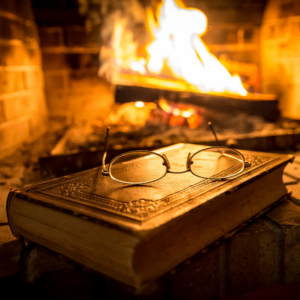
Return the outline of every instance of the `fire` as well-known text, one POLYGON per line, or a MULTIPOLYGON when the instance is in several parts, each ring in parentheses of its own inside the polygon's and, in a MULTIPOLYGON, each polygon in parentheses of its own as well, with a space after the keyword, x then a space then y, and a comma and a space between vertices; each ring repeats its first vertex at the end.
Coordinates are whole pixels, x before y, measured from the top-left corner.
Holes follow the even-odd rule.
POLYGON ((154 109, 158 108, 157 107, 156 103, 150 102, 136 101, 134 105, 136 106, 134 107, 141 108, 145 108, 150 110, 154 109))
MULTIPOLYGON (((202 117, 200 115, 201 109, 187 104, 167 102, 164 98, 160 98, 158 102, 158 106, 160 107, 162 111, 166 113, 164 118, 164 122, 173 125, 185 125, 191 128, 196 128, 201 125, 202 125, 203 121, 202 117)), ((150 102, 136 101, 133 108, 132 103, 127 103, 127 105, 131 107, 132 111, 136 113, 134 107, 137 108, 142 109, 140 113, 146 112, 145 113, 146 118, 151 119, 155 118, 155 113, 154 116, 151 112, 157 109, 156 103, 150 102)))
POLYGON ((191 105, 183 104, 177 104, 172 105, 169 103, 163 98, 161 98, 158 103, 161 109, 167 113, 171 115, 172 115, 170 119, 170 125, 182 125, 186 119, 187 122, 189 127, 193 129, 197 127, 202 124, 202 119, 195 109, 190 106, 191 105))
POLYGON ((113 46, 117 65, 124 69, 128 69, 141 74, 159 75, 170 76, 183 80, 196 87, 201 92, 238 94, 244 96, 248 95, 238 75, 232 76, 213 54, 211 54, 200 37, 207 31, 207 19, 204 13, 197 9, 193 8, 187 8, 178 0, 164 0, 154 13, 149 7, 147 10, 147 22, 149 31, 152 35, 153 41, 146 46, 146 53, 145 57, 138 57, 137 52, 137 47, 130 38, 128 43, 121 41, 123 31, 122 22, 116 22, 114 29, 113 46))

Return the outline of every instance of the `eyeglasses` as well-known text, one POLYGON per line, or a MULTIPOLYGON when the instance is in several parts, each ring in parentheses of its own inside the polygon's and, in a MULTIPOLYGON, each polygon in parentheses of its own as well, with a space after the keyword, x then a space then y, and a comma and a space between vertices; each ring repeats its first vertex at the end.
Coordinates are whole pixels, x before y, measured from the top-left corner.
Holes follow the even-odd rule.
POLYGON ((216 180, 224 180, 227 178, 233 177, 243 172, 246 168, 251 166, 250 162, 246 162, 243 154, 236 150, 225 146, 220 146, 217 136, 210 122, 208 124, 217 142, 218 146, 204 148, 198 151, 193 154, 189 153, 186 162, 186 169, 182 171, 172 171, 169 161, 166 155, 157 153, 152 151, 142 150, 131 151, 122 154, 116 157, 106 166, 105 161, 107 153, 107 147, 109 132, 109 127, 107 128, 104 153, 102 160, 102 174, 109 177, 115 181, 127 184, 144 184, 153 182, 161 179, 168 173, 179 174, 191 171, 196 176, 207 179, 216 180))

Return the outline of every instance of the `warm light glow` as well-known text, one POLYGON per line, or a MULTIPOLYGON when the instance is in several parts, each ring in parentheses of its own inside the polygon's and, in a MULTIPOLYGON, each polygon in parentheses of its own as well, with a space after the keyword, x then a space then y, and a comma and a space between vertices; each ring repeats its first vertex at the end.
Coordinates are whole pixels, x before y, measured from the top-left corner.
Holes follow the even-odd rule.
POLYGON ((179 109, 178 108, 174 108, 172 112, 174 116, 180 116, 181 113, 179 109))
POLYGON ((183 111, 182 114, 183 117, 187 118, 191 117, 192 113, 189 111, 183 111))
POLYGON ((173 114, 173 110, 171 106, 169 105, 168 104, 162 97, 159 101, 159 105, 162 110, 170 114, 173 114))
POLYGON ((162 97, 159 101, 159 105, 162 110, 171 115, 169 123, 171 125, 181 125, 184 123, 184 119, 187 119, 188 126, 191 128, 195 128, 201 125, 203 120, 202 119, 200 115, 191 107, 190 108, 188 104, 170 104, 163 98, 162 97))
POLYGON ((140 72, 142 74, 146 74, 146 70, 144 66, 145 62, 145 60, 143 59, 138 60, 140 61, 135 61, 131 63, 131 68, 135 71, 140 72))
MULTIPOLYGON (((123 69, 129 69, 142 74, 152 74, 168 76, 183 80, 196 87, 199 91, 204 92, 239 94, 246 97, 247 92, 244 88, 238 75, 232 76, 213 54, 210 53, 200 37, 207 31, 207 19, 204 13, 197 9, 193 8, 187 8, 178 0, 163 0, 162 4, 158 6, 157 11, 154 13, 150 7, 147 11, 148 30, 153 35, 153 41, 146 46, 147 57, 142 58, 137 56, 137 46, 132 41, 132 37, 125 34, 123 29, 126 24, 120 21, 115 23, 113 42, 114 54, 118 65, 123 69)), ((184 114, 188 116, 189 112, 184 114)))
POLYGON ((140 108, 145 108, 151 110, 156 109, 157 107, 157 105, 155 103, 151 102, 146 102, 138 101, 134 103, 135 107, 140 108))
POLYGON ((136 101, 138 102, 135 102, 135 106, 140 108, 143 107, 144 107, 144 102, 140 101, 136 101))

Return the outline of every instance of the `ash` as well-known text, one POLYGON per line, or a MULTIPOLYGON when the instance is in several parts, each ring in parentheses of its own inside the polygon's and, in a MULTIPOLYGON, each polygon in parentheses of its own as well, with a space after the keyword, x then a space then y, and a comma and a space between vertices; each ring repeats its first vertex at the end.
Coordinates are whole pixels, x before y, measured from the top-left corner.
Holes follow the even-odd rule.
POLYGON ((181 124, 170 126, 170 120, 171 116, 163 111, 159 108, 151 110, 136 108, 133 103, 127 103, 122 105, 116 104, 114 108, 106 120, 94 119, 80 126, 74 126, 67 131, 60 146, 55 149, 52 154, 67 154, 85 151, 94 151, 103 149, 106 129, 110 125, 109 147, 113 149, 128 149, 157 148, 178 143, 193 143, 197 144, 214 142, 214 138, 207 125, 207 121, 211 121, 220 140, 227 140, 243 134, 259 133, 264 134, 278 130, 282 126, 278 124, 265 122, 262 117, 256 116, 248 116, 242 113, 234 115, 230 115, 205 109, 201 115, 201 124, 195 128, 190 128, 186 119, 182 117, 177 120, 181 124))

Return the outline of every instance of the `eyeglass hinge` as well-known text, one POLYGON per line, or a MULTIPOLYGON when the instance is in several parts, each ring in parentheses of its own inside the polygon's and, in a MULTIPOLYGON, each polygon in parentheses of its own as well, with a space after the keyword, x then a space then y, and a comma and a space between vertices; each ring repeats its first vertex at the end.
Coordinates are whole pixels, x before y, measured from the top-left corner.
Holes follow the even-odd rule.
POLYGON ((246 162, 245 160, 245 168, 250 167, 251 167, 251 163, 250 162, 246 162))
POLYGON ((102 175, 107 176, 109 176, 109 171, 108 171, 104 169, 102 171, 102 175))

